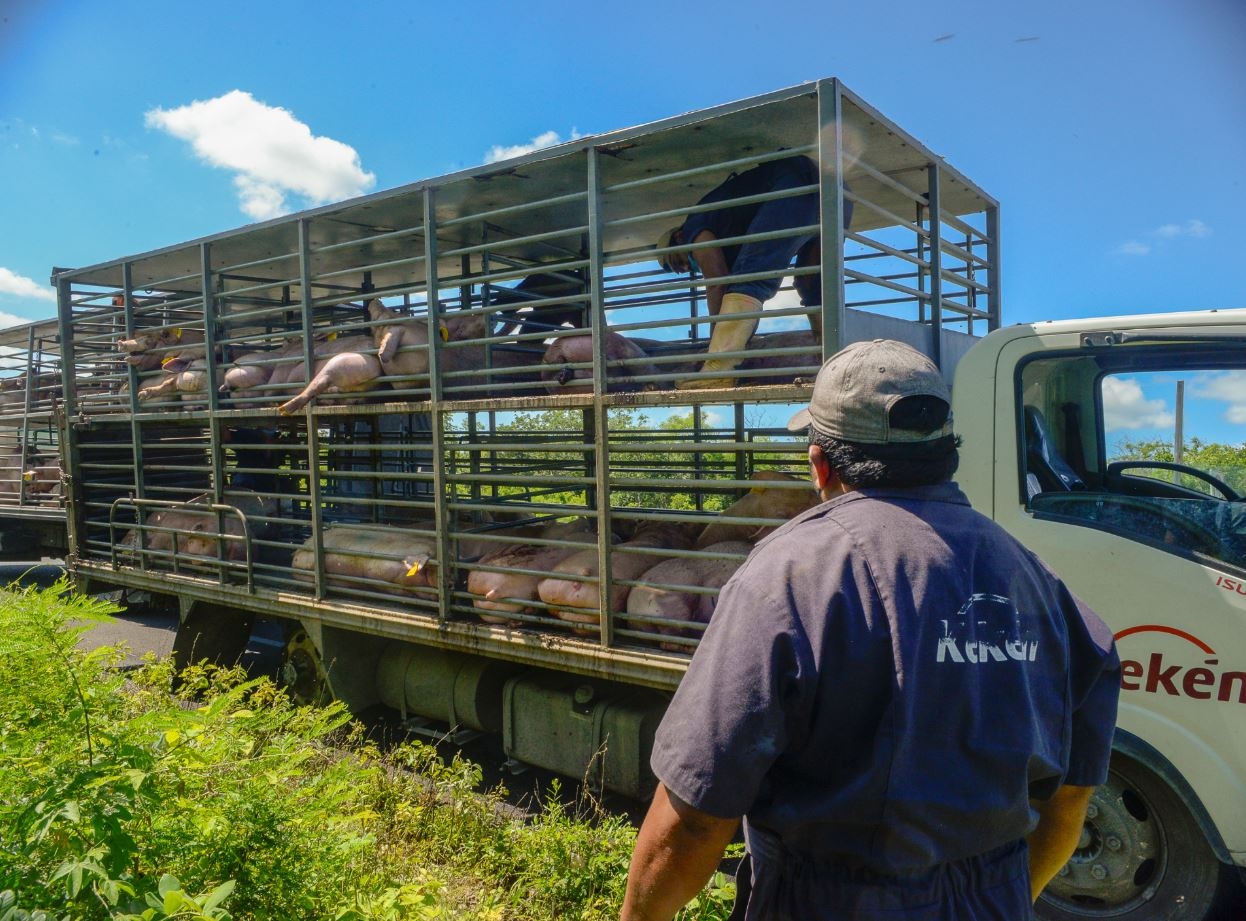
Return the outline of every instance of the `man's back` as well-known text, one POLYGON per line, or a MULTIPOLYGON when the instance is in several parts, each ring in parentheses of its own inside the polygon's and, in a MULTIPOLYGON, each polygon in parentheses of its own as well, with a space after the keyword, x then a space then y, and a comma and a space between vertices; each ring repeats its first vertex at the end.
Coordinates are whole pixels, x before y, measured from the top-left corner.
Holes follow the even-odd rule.
POLYGON ((824 503, 763 541, 726 591, 672 710, 703 713, 695 698, 708 694, 727 717, 704 726, 663 726, 654 761, 666 786, 704 809, 696 788, 733 791, 730 803, 709 802, 710 812, 748 811, 750 825, 776 834, 788 850, 885 872, 913 872, 1019 841, 1032 826, 1028 800, 1099 769, 1077 763, 1082 747, 1100 757, 1102 738, 1074 737, 1075 712, 1110 659, 1111 636, 1030 554, 987 519, 972 511, 954 484, 902 490, 864 490, 824 503), (724 757, 732 747, 774 745, 773 759, 724 757), (693 780, 682 768, 713 763, 722 776, 693 780), (772 650, 759 660, 758 647, 772 650))

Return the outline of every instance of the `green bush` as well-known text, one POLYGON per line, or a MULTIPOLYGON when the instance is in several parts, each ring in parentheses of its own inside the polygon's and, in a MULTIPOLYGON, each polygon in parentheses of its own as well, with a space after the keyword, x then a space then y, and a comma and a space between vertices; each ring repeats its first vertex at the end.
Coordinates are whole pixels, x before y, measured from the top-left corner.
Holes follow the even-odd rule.
MULTIPOLYGON (((53 590, 0 591, 0 867, 0 921, 31 919, 190 919, 333 919, 343 921, 406 919, 600 919, 617 917, 635 831, 590 803, 572 814, 554 788, 541 815, 523 823, 500 808, 501 791, 480 792, 480 768, 457 757, 445 762, 431 746, 411 742, 385 753, 367 742, 341 706, 297 707, 267 680, 248 680, 241 671, 197 665, 176 676, 185 702, 172 696, 172 665, 150 660, 139 671, 119 671, 120 653, 110 647, 84 653, 77 644, 81 633, 110 615, 101 602, 67 594, 63 584, 53 590)), ((687 919, 725 919, 732 890, 720 880, 684 913, 687 919)))

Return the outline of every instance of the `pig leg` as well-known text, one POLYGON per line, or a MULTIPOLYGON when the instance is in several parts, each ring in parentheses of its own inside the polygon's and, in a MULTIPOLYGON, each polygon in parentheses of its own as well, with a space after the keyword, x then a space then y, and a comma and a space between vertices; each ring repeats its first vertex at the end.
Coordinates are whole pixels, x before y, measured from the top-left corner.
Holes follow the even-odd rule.
POLYGON ((301 409, 318 396, 327 392, 348 392, 367 389, 369 383, 381 375, 380 363, 374 356, 351 352, 337 354, 329 358, 300 393, 279 407, 281 415, 290 415, 301 409))

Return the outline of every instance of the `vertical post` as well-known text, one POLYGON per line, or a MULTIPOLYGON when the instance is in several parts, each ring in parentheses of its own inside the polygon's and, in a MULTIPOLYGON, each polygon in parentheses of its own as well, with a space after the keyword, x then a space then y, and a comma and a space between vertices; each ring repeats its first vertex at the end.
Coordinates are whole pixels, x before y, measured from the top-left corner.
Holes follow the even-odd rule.
POLYGON ((19 438, 19 461, 17 482, 18 486, 18 507, 26 505, 26 482, 24 474, 28 462, 27 457, 30 415, 36 391, 35 334, 35 327, 32 323, 28 329, 24 377, 23 410, 21 420, 19 438))
POLYGON ((930 162, 927 167, 928 189, 928 216, 930 283, 930 291, 931 359, 942 369, 942 320, 943 314, 942 291, 942 248, 941 197, 940 192, 941 172, 937 162, 930 162))
MULTIPOLYGON (((328 591, 325 569, 322 481, 320 474, 320 442, 318 425, 313 410, 314 403, 309 403, 305 409, 304 416, 307 438, 307 468, 310 515, 314 553, 314 598, 322 601, 328 591)), ((300 308, 302 325, 306 382, 310 382, 314 373, 313 309, 310 222, 304 217, 298 221, 300 308)))
MULTIPOLYGON (((225 469, 219 410, 219 396, 216 384, 217 361, 216 354, 217 331, 216 320, 215 287, 211 264, 211 243, 200 244, 201 273, 200 280, 204 329, 204 342, 207 377, 209 456, 211 467, 213 503, 220 504, 224 503, 225 469)), ((226 541, 219 535, 216 540, 218 559, 226 559, 226 541)), ((225 512, 218 510, 216 514, 217 535, 223 534, 225 527, 225 512)), ((227 566, 219 566, 218 579, 222 585, 227 581, 227 566)), ((252 548, 247 547, 248 560, 252 548)))
POLYGON ((590 293, 590 318, 594 348, 592 424, 595 487, 598 525, 597 532, 599 577, 598 594, 601 645, 608 647, 613 646, 614 626, 610 603, 611 544, 609 538, 611 531, 609 453, 609 410, 604 399, 608 389, 605 342, 607 330, 604 293, 604 256, 602 236, 602 194, 601 161, 599 151, 594 147, 587 150, 587 211, 590 293))
MULTIPOLYGON (((78 410, 75 374, 75 347, 72 320, 73 316, 72 291, 69 280, 62 275, 53 278, 57 288, 58 310, 58 325, 61 354, 62 399, 59 422, 59 436, 61 459, 64 469, 80 475, 79 452, 77 430, 73 422, 78 410)), ((72 570, 73 565, 80 556, 85 527, 78 517, 79 510, 86 505, 79 502, 78 492, 82 483, 66 472, 63 489, 66 509, 67 541, 69 549, 67 562, 72 570)))
MULTIPOLYGON (((142 434, 142 428, 136 417, 138 412, 137 393, 139 382, 138 374, 133 366, 127 365, 129 376, 129 383, 131 438, 135 468, 134 477, 134 496, 140 499, 147 498, 142 472, 145 468, 142 434)), ((124 323, 127 338, 133 338, 136 331, 134 320, 132 265, 127 260, 122 267, 122 276, 124 323)), ((146 565, 146 555, 139 552, 139 558, 144 569, 146 565)), ((142 530, 140 526, 140 545, 143 539, 142 530)), ((136 513, 141 517, 141 509, 136 513)))
POLYGON ((988 295, 988 332, 998 329, 1001 325, 1002 307, 1001 272, 1001 258, 999 206, 995 205, 987 208, 986 217, 987 247, 989 270, 988 295))
MULTIPOLYGON (((1181 464, 1183 460, 1184 436, 1183 432, 1184 416, 1184 380, 1177 380, 1176 387, 1174 445, 1174 463, 1181 464)), ((1178 482, 1181 475, 1174 470, 1173 481, 1178 482)))
POLYGON ((844 232, 843 225, 844 203, 843 176, 843 99, 840 84, 836 78, 817 82, 819 186, 819 217, 821 236, 821 267, 822 355, 823 362, 843 347, 846 316, 844 278, 844 232))
POLYGON ((444 624, 448 621, 454 583, 453 574, 450 530, 454 521, 443 460, 445 456, 444 412, 442 408, 443 388, 440 371, 440 353, 441 349, 438 250, 436 223, 435 188, 425 187, 423 194, 424 247, 426 285, 426 299, 428 311, 428 366, 431 406, 431 430, 433 465, 434 518, 437 542, 438 577, 437 594, 439 621, 444 624))

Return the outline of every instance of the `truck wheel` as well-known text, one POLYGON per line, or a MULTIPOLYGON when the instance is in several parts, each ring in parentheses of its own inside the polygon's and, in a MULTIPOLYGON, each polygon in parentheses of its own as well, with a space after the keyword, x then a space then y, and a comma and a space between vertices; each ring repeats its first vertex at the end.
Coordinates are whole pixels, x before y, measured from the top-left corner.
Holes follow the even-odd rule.
POLYGON ((1082 836, 1074 855, 1043 893, 1034 909, 1038 921, 1072 921, 1076 919, 1120 919, 1124 921, 1213 920, 1226 869, 1217 859, 1199 827, 1178 796, 1150 770, 1123 756, 1114 754, 1107 782, 1096 790, 1089 807, 1082 836))

